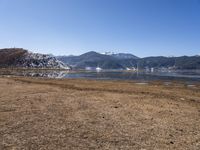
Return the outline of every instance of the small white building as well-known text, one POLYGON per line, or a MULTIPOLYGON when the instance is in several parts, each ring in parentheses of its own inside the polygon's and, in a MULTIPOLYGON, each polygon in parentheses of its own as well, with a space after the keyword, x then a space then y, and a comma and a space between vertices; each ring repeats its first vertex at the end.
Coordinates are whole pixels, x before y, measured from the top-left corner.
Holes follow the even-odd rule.
POLYGON ((98 72, 102 70, 102 68, 98 67, 96 69, 97 73, 98 72))

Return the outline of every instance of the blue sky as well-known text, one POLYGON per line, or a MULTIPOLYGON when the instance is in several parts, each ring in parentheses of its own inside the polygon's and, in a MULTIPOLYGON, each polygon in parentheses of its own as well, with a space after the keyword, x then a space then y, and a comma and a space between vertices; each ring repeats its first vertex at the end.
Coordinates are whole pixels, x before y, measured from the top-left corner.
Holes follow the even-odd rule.
POLYGON ((167 56, 193 55, 200 54, 200 0, 0 0, 0 48, 9 47, 22 47, 36 52, 45 53, 51 53, 57 55, 80 54, 89 51, 106 52, 104 51, 123 52, 129 52, 141 57, 162 55, 167 56))

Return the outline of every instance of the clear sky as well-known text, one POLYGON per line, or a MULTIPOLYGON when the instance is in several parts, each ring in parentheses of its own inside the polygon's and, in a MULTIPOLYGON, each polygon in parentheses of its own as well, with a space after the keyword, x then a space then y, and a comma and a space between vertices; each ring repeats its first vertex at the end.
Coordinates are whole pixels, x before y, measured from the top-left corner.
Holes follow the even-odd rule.
POLYGON ((141 57, 162 55, 167 56, 193 55, 200 54, 200 0, 0 0, 0 48, 11 47, 20 47, 31 50, 35 52, 46 53, 51 53, 57 55, 80 54, 89 51, 106 52, 104 51, 123 52, 129 52, 141 57))

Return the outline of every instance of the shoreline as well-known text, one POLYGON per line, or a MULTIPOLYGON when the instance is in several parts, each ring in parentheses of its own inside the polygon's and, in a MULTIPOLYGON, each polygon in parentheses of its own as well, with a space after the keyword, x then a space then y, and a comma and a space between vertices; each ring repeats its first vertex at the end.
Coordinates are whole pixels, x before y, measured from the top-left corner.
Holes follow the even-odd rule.
POLYGON ((200 86, 200 80, 199 75, 192 75, 194 76, 188 75, 176 75, 178 76, 173 75, 155 74, 157 73, 152 74, 148 73, 142 73, 138 75, 137 74, 136 72, 117 71, 111 71, 107 72, 105 71, 99 72, 93 71, 89 71, 61 70, 46 70, 40 69, 32 70, 22 69, 24 70, 10 69, 11 70, 6 69, 4 70, 0 69, 0 77, 8 77, 15 78, 19 77, 24 78, 36 78, 63 79, 73 79, 92 80, 107 81, 128 82, 137 82, 143 84, 147 84, 151 83, 162 82, 162 84, 167 85, 175 83, 179 83, 184 84, 189 87, 196 86, 200 86))

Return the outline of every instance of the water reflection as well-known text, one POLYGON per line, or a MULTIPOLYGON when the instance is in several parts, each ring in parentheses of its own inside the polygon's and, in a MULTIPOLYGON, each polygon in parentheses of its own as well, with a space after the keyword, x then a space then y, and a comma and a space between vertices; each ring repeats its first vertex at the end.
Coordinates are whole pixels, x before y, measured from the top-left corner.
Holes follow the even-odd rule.
POLYGON ((24 72, 23 75, 23 76, 36 77, 40 77, 55 78, 64 78, 66 76, 67 72, 61 71, 62 72, 54 71, 52 72, 41 72, 43 73, 39 72, 41 73, 37 72, 39 73, 34 72, 30 72, 28 73, 24 72))
POLYGON ((170 85, 173 80, 185 81, 189 86, 189 84, 193 85, 193 82, 199 82, 200 80, 200 72, 199 70, 191 71, 179 71, 161 72, 157 71, 151 72, 137 72, 117 71, 102 71, 98 72, 82 71, 69 71, 49 70, 0 70, 0 75, 21 76, 35 77, 54 78, 85 78, 89 79, 110 80, 136 80, 143 83, 156 80, 162 80, 165 85, 170 85))
POLYGON ((1 70, 0 73, 0 75, 7 76, 17 76, 32 77, 36 77, 51 78, 64 78, 68 72, 69 71, 61 71, 49 70, 51 71, 47 70, 1 70))

